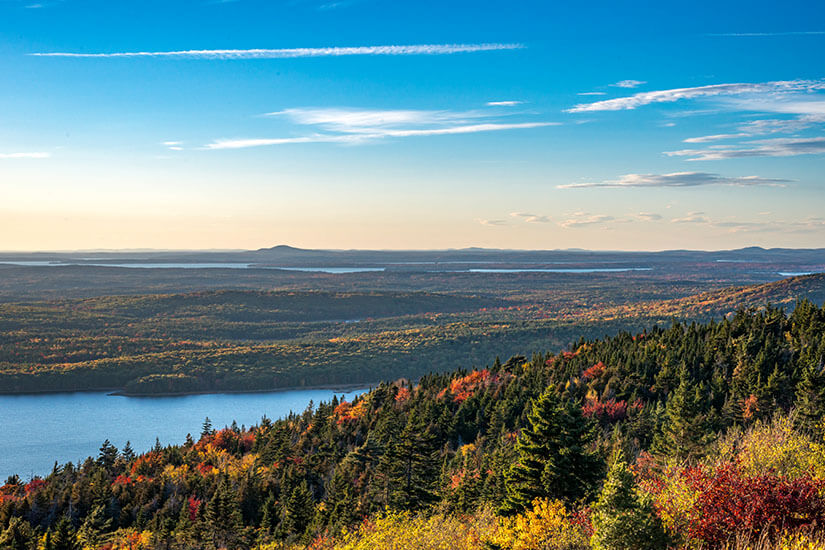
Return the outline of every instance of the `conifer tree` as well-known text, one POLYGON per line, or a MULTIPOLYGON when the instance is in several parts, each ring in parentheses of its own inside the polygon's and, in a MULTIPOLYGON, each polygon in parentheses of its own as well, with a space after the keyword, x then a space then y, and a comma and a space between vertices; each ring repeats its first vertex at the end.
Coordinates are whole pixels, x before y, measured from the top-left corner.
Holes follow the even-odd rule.
POLYGON ((515 513, 527 507, 537 498, 548 498, 560 500, 572 504, 592 494, 603 472, 603 461, 596 452, 590 449, 595 438, 593 424, 582 416, 580 408, 571 402, 562 402, 554 388, 549 387, 532 403, 528 417, 528 426, 522 431, 516 445, 519 460, 509 469, 506 480, 508 497, 502 512, 515 513))
POLYGON ((85 547, 94 548, 98 548, 103 540, 103 534, 110 529, 112 523, 111 519, 106 518, 104 506, 99 505, 90 511, 77 533, 77 540, 85 547))
POLYGON ((121 455, 126 462, 132 462, 136 457, 136 456, 132 447, 130 441, 127 441, 122 451, 121 450, 121 455))
POLYGON ((110 471, 114 465, 118 457, 118 450, 107 438, 101 446, 99 450, 98 464, 104 467, 108 471, 110 471))
POLYGON ((285 508, 284 529, 287 533, 303 535, 313 516, 315 508, 315 500, 305 480, 294 487, 286 501, 285 508))
POLYGON ((227 480, 223 479, 218 486, 214 494, 207 504, 203 519, 203 528, 207 535, 207 539, 211 541, 215 548, 234 548, 239 540, 243 525, 239 505, 227 480))
POLYGON ((389 503, 391 507, 403 510, 413 510, 418 509, 432 502, 435 498, 434 486, 439 476, 438 453, 435 438, 420 415, 410 414, 406 425, 386 453, 382 467, 387 473, 389 503))
POLYGON ((801 378, 796 388, 795 417, 797 426, 805 430, 812 431, 820 430, 825 417, 825 372, 819 365, 810 365, 803 370, 801 378))
POLYGON ((76 539, 74 530, 69 519, 65 516, 62 516, 56 523, 51 539, 51 543, 54 550, 78 550, 80 547, 76 539))
POLYGON ((666 405, 664 425, 662 431, 653 445, 656 450, 681 459, 691 459, 700 456, 713 434, 709 433, 709 424, 703 397, 704 384, 698 384, 690 380, 684 367, 681 372, 679 385, 669 398, 666 405))
POLYGON ((4 550, 28 550, 32 547, 32 543, 34 536, 31 528, 28 522, 19 517, 12 517, 9 521, 8 527, 0 533, 0 547, 4 550))
POLYGON ((661 521, 656 514, 649 495, 642 495, 637 491, 634 478, 625 461, 619 457, 611 467, 597 503, 593 507, 592 519, 594 532, 591 542, 594 550, 631 550, 667 548, 670 541, 661 521))

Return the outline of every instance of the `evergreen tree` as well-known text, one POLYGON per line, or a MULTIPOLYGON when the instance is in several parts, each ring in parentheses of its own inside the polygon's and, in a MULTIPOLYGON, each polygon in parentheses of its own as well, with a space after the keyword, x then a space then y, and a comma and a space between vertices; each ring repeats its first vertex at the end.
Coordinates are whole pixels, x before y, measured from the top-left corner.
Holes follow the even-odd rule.
POLYGON ((214 494, 207 504, 203 519, 202 526, 206 538, 214 548, 236 548, 240 539, 243 526, 240 508, 234 493, 227 479, 223 479, 219 484, 214 494))
POLYGON ((0 533, 0 547, 4 550, 28 550, 33 547, 34 538, 34 534, 28 522, 18 517, 12 517, 9 521, 8 527, 0 533))
POLYGON ((51 542, 54 550, 79 550, 80 547, 75 536, 75 532, 69 519, 65 516, 61 516, 61 517, 56 524, 51 538, 51 542))
POLYGON ((208 416, 206 416, 202 425, 201 438, 207 437, 213 434, 214 432, 211 421, 208 416))
POLYGON ((611 467, 597 503, 593 507, 592 519, 594 532, 591 542, 594 550, 633 550, 662 549, 667 548, 670 541, 661 521, 656 514, 649 495, 642 495, 637 491, 634 478, 625 461, 619 458, 611 467))
POLYGON ((822 424, 825 419, 825 372, 820 365, 810 365, 803 370, 801 379, 796 388, 795 415, 796 425, 802 429, 810 431, 818 431, 822 429, 822 424))
POLYGON ((90 511, 77 533, 77 539, 84 547, 94 548, 98 548, 103 540, 103 535, 111 526, 112 520, 105 517, 104 505, 99 505, 90 511))
POLYGON ((107 471, 111 471, 118 457, 118 450, 107 438, 99 448, 98 464, 104 467, 107 471))
POLYGON ((305 480, 294 487, 286 501, 285 507, 284 530, 288 533, 298 535, 303 535, 314 514, 315 508, 315 500, 305 480))
POLYGON ((396 440, 391 442, 391 446, 383 459, 382 467, 387 473, 389 503, 391 507, 403 510, 414 510, 430 504, 435 498, 435 484, 439 476, 438 459, 438 450, 435 437, 427 427, 422 416, 410 413, 406 424, 396 440))
POLYGON ((680 381, 679 385, 667 401, 664 426, 662 430, 654 444, 655 449, 666 454, 682 459, 693 459, 701 456, 707 444, 713 436, 709 431, 709 424, 703 395, 704 385, 696 383, 690 380, 684 367, 680 374, 680 381))
POLYGON ((603 474, 604 462, 596 452, 590 449, 595 439, 595 435, 592 423, 583 417, 578 406, 568 401, 563 403, 554 388, 549 387, 532 403, 528 417, 528 425, 522 432, 516 444, 518 460, 509 470, 506 478, 508 496, 503 511, 507 513, 517 512, 529 506, 535 498, 548 498, 561 500, 569 504, 575 503, 593 494, 596 484, 603 474))
POLYGON ((126 462, 133 462, 136 457, 133 449, 129 441, 127 441, 122 451, 121 450, 121 455, 126 462))

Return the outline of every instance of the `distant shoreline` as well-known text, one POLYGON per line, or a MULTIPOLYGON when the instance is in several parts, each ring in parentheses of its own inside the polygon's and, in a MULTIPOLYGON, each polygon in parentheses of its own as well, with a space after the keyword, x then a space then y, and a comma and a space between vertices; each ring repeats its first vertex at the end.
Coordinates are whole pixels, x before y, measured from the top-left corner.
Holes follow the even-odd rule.
POLYGON ((364 389, 373 389, 377 384, 362 384, 338 384, 303 386, 293 386, 267 389, 249 390, 228 390, 212 391, 208 390, 200 391, 167 392, 157 393, 135 392, 129 392, 122 390, 113 391, 108 394, 112 396, 135 397, 175 397, 193 395, 228 394, 243 394, 276 393, 300 390, 331 390, 340 391, 348 393, 355 390, 364 389))
POLYGON ((0 391, 0 396, 13 396, 82 393, 106 393, 110 396, 147 398, 156 397, 179 397, 195 395, 279 393, 283 392, 301 390, 327 390, 340 391, 347 393, 361 389, 368 390, 376 387, 379 383, 360 383, 356 384, 336 384, 305 386, 297 386, 252 390, 210 390, 154 393, 146 392, 128 392, 120 388, 99 388, 76 390, 57 390, 23 391, 19 392, 11 391, 0 391))

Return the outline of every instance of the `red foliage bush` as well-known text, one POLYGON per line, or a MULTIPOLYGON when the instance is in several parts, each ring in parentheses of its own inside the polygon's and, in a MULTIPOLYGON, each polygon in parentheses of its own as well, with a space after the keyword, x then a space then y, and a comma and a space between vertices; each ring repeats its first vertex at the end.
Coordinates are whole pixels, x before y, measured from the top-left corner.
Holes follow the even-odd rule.
POLYGON ((129 476, 123 475, 121 474, 116 477, 112 484, 113 485, 127 486, 131 484, 133 480, 129 476))
POLYGON ((456 378, 451 381, 449 386, 443 390, 438 394, 438 398, 442 398, 448 393, 453 396, 453 401, 457 403, 461 403, 473 396, 478 388, 494 384, 498 384, 501 380, 500 375, 493 375, 487 368, 479 371, 474 371, 465 376, 456 378))
POLYGON ((195 522, 197 518, 198 513, 202 504, 202 500, 198 499, 191 495, 187 500, 188 514, 190 521, 195 522))
POLYGON ((825 481, 807 477, 792 479, 770 473, 754 476, 747 476, 736 463, 724 463, 710 470, 694 467, 684 468, 678 471, 697 496, 688 514, 688 537, 715 548, 721 547, 737 534, 751 536, 758 535, 766 530, 773 534, 825 525, 825 498, 820 494, 825 487, 825 481))
POLYGON ((362 400, 353 405, 352 403, 343 400, 334 410, 334 414, 338 417, 336 421, 338 425, 351 421, 358 420, 364 417, 366 413, 366 403, 362 400))
POLYGON ((37 490, 45 486, 46 482, 40 478, 33 478, 29 483, 25 485, 25 490, 26 496, 37 490))
POLYGON ((587 380, 597 378, 601 376, 604 372, 606 368, 603 362, 599 361, 599 362, 590 367, 582 372, 581 378, 587 380))
POLYGON ((395 403, 404 403, 410 398, 411 394, 409 388, 405 387, 401 387, 398 391, 395 397, 395 403))
POLYGON ((601 420, 605 419, 611 421, 623 420, 627 415, 628 406, 625 400, 616 400, 612 398, 603 402, 596 399, 588 399, 582 407, 582 414, 587 417, 594 417, 601 420))
POLYGON ((163 456, 159 452, 151 451, 137 458, 132 465, 130 472, 133 477, 139 475, 150 476, 156 473, 156 471, 162 468, 164 464, 163 456))

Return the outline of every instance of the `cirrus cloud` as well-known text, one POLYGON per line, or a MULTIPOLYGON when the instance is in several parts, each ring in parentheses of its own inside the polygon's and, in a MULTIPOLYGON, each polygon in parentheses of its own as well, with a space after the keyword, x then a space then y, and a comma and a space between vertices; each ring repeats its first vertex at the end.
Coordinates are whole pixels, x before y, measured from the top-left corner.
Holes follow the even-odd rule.
POLYGON ((398 138, 465 134, 537 128, 558 125, 558 122, 542 121, 512 122, 512 114, 505 116, 484 111, 415 110, 406 109, 386 110, 344 108, 292 108, 264 114, 265 116, 284 118, 296 125, 312 129, 304 135, 293 137, 220 139, 205 145, 204 149, 235 149, 264 146, 306 143, 336 143, 356 145, 388 138, 398 138))
POLYGON ((630 110, 643 106, 656 103, 675 102, 680 100, 716 96, 732 96, 748 94, 770 94, 800 92, 811 92, 825 89, 825 80, 803 80, 779 81, 760 83, 741 83, 719 84, 695 87, 642 92, 629 96, 576 105, 565 111, 571 113, 605 111, 630 110))
POLYGON ((615 180, 607 180, 599 182, 590 182, 560 185, 556 188, 565 189, 598 188, 657 188, 692 187, 714 185, 748 186, 767 185, 774 186, 788 184, 790 180, 754 176, 728 177, 713 173, 701 172, 677 172, 666 174, 626 174, 615 180))
POLYGON ((437 55, 520 49, 525 48, 523 44, 489 43, 477 44, 439 44, 342 47, 264 49, 242 49, 188 50, 164 51, 105 52, 92 53, 70 52, 37 52, 28 55, 39 57, 91 58, 157 58, 226 60, 239 59, 283 59, 317 57, 368 56, 437 55))

